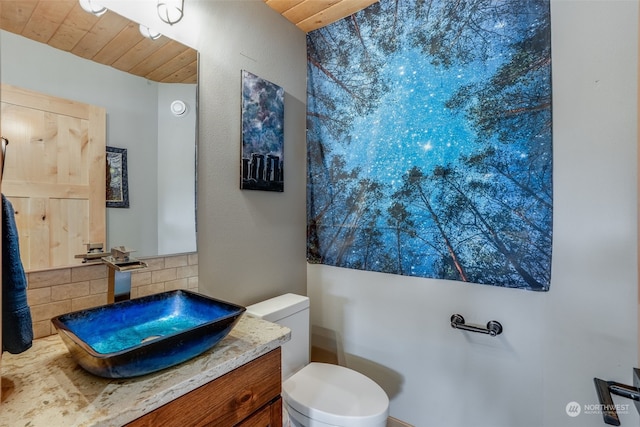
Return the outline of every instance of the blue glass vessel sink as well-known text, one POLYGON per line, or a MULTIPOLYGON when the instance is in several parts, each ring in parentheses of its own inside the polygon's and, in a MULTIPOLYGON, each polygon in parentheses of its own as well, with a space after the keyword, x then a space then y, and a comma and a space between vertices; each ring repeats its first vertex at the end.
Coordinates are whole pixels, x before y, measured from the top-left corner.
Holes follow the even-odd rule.
POLYGON ((213 347, 229 333, 246 308, 189 291, 177 290, 65 314, 53 318, 52 322, 75 361, 86 370, 98 376, 109 378, 127 378, 148 374, 186 361, 213 347))

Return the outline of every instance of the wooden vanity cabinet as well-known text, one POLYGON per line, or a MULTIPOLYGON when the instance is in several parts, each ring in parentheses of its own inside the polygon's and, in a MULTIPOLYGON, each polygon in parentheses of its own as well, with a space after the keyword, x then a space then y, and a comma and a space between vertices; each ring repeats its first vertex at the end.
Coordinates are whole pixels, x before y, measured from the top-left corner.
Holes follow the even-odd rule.
POLYGON ((210 382, 137 419, 126 425, 130 427, 152 426, 157 427, 164 426, 189 427, 195 426, 230 427, 234 426, 247 427, 282 427, 281 376, 281 352, 278 348, 210 382))

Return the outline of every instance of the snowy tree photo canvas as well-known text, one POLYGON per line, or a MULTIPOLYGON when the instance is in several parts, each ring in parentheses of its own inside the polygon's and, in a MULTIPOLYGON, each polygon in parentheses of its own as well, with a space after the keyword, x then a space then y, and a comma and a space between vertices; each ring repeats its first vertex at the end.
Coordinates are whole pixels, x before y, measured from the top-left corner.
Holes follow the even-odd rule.
POLYGON ((552 153, 550 1, 546 0, 382 0, 359 12, 307 35, 308 75, 307 129, 308 165, 307 188, 307 260, 313 263, 410 276, 445 279, 547 292, 551 273, 553 200, 552 153))

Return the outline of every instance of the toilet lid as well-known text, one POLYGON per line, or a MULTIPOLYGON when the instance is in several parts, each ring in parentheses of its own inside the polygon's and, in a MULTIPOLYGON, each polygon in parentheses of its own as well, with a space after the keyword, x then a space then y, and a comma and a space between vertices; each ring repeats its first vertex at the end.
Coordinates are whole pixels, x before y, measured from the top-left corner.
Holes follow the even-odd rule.
POLYGON ((346 425, 356 427, 361 426, 365 427, 386 420, 388 414, 389 398, 379 385, 367 377, 353 370, 340 366, 322 363, 311 363, 282 383, 283 399, 295 410, 312 419, 333 425, 340 426, 346 425))

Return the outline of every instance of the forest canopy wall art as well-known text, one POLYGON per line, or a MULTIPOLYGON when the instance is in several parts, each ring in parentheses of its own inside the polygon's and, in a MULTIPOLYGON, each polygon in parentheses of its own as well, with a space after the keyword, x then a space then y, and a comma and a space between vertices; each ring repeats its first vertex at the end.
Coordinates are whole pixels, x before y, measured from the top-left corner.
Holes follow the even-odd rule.
POLYGON ((307 130, 308 162, 307 193, 307 257, 309 262, 402 275, 453 280, 538 291, 549 290, 552 252, 552 153, 550 1, 546 0, 383 0, 354 15, 307 34, 308 75, 307 130))

